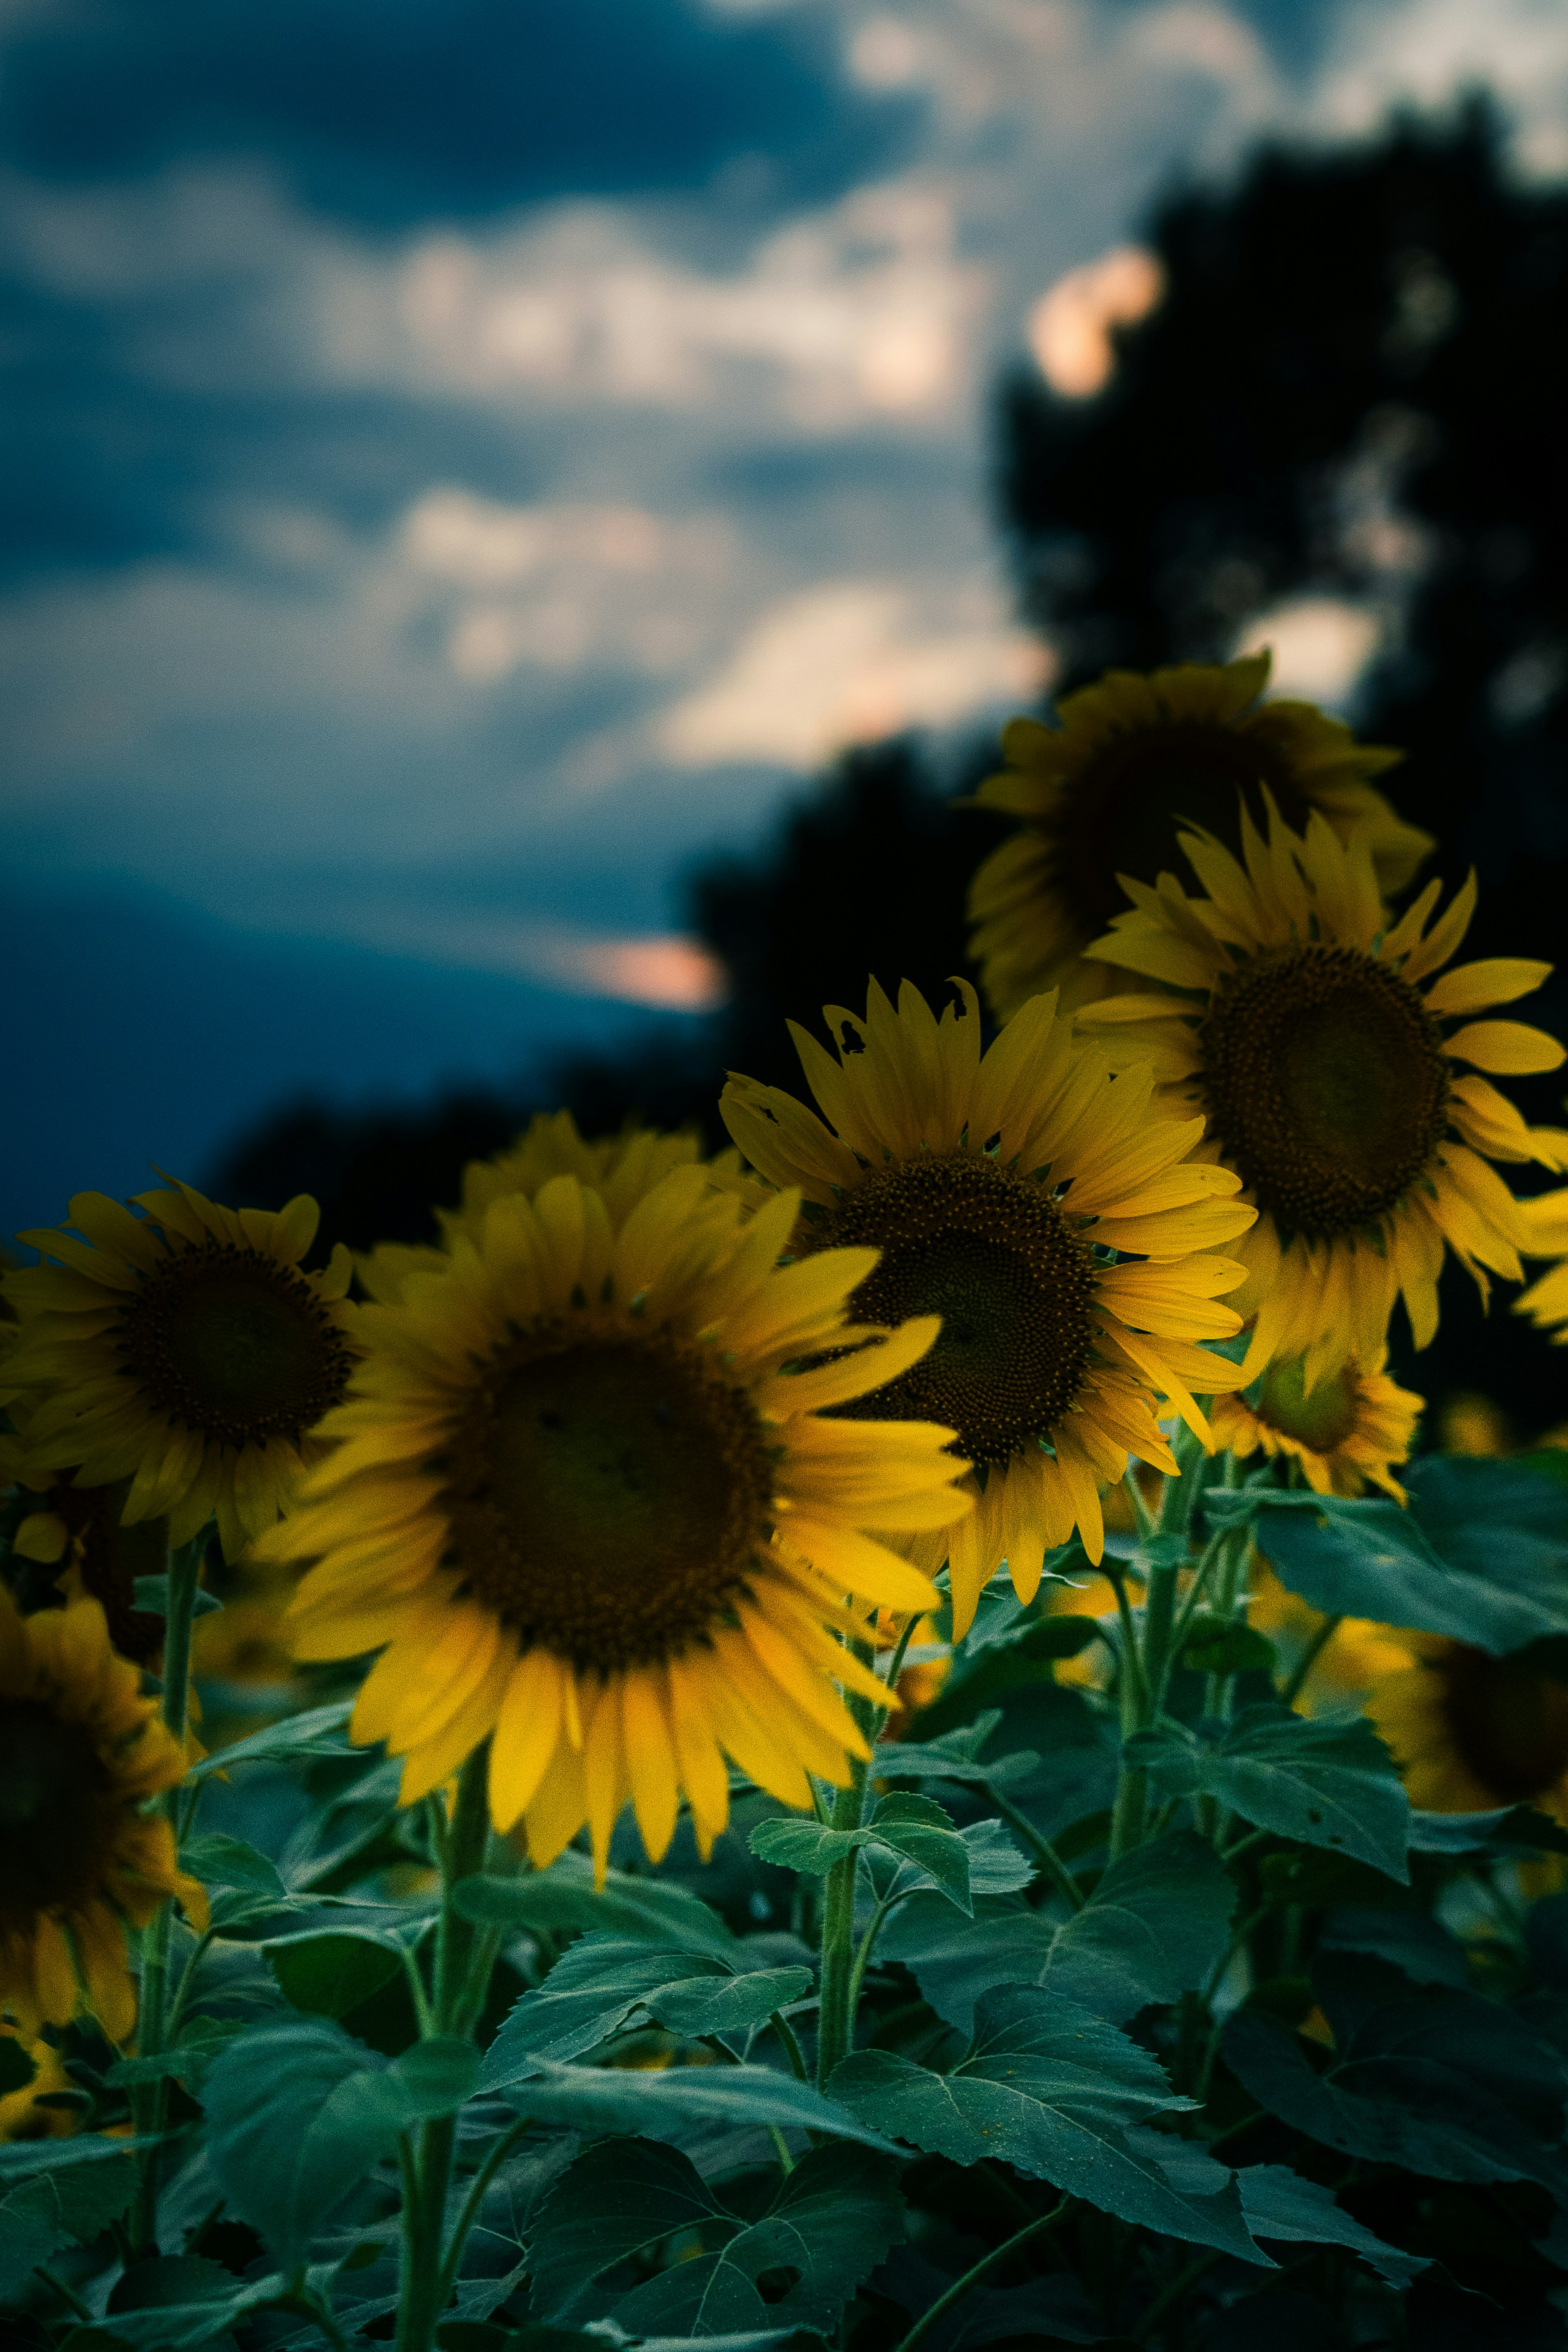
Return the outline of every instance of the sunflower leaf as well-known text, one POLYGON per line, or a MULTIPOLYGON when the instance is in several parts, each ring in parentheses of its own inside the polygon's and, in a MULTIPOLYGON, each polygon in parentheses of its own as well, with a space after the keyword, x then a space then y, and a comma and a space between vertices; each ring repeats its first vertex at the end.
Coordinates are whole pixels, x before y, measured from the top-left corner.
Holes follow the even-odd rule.
POLYGON ((1180 1799, 1205 1793, 1248 1822, 1283 1836, 1349 1854, 1403 1882, 1408 1882, 1409 1804, 1391 1756, 1369 1723, 1361 1718, 1340 1722, 1302 1718, 1279 1704, 1266 1702, 1243 1708, 1217 1738, 1170 1721, 1125 1743, 1128 1760, 1148 1773, 1164 1793, 1180 1799))
POLYGON ((647 2009, 651 1995, 678 1988, 690 1994, 709 1981, 717 1992, 737 1982, 721 1960, 596 1932, 585 1936, 562 1957, 541 1987, 521 1994, 497 2033, 483 2061, 479 2084, 487 2090, 523 2079, 538 2061, 567 2062, 594 2049, 647 2009))
POLYGON ((182 1849, 182 1865, 204 1882, 237 1889, 251 1889, 286 1898, 289 1892, 273 1861, 244 1841, 217 1832, 188 1839, 182 1849))
POLYGON ((638 1877, 610 1869, 602 1888, 595 1888, 592 1862, 584 1855, 568 1851, 546 1870, 510 1877, 475 1875, 460 1881, 453 1891, 453 1904, 462 1916, 477 1924, 522 1929, 603 1931, 641 1942, 732 1958, 738 1942, 714 1911, 698 1896, 670 1881, 638 1877))
POLYGON ((635 2137, 605 2140, 589 2148, 568 2168, 542 2207, 530 2243, 531 2303, 541 2317, 554 2324, 605 2315, 616 2298, 595 2284, 602 2274, 630 2257, 653 2249, 673 2233, 709 2225, 734 2233, 742 2226, 715 2200, 686 2157, 675 2149, 635 2137))
POLYGON ((209 2157, 217 2181, 237 2214, 255 2226, 287 2273, 304 2261, 311 2238, 338 2203, 414 2123, 454 2110, 474 2087, 479 2058, 470 2044, 449 2038, 422 2042, 390 2063, 324 2018, 301 2019, 258 2029, 229 2046, 214 2063, 205 2088, 209 2157))
POLYGON ((532 2120, 560 2124, 583 2132, 637 2134, 658 2139, 683 2137, 691 2123, 752 2124, 815 2131, 863 2143, 885 2153, 892 2153, 886 2139, 840 2105, 789 2075, 758 2064, 701 2065, 647 2071, 530 2061, 531 2071, 510 2083, 482 2084, 506 2092, 511 2105, 532 2120))
POLYGON ((654 2019, 672 2032, 695 2038, 744 2031, 806 1995, 812 1986, 812 1969, 801 1966, 750 1972, 721 1980, 705 1977, 688 1978, 648 1994, 645 2003, 654 2019))
MULTIPOLYGON (((139 1612, 163 1616, 168 1614, 169 1578, 164 1574, 135 1578, 133 1585, 133 1607, 139 1612)), ((199 1589, 193 1595, 192 1612, 193 1617, 220 1612, 225 1604, 215 1595, 199 1589)))
POLYGON ((844 1856, 862 1850, 883 1851, 914 1871, 918 1879, 932 1886, 968 1916, 973 1916, 969 1850, 944 1808, 919 1796, 894 1794, 880 1799, 868 1825, 851 1831, 832 1829, 817 1822, 795 1819, 765 1820, 751 1833, 751 1851, 762 1860, 813 1875, 824 1875, 844 1856))
POLYGON ((1391 2246, 1338 2207, 1332 2191, 1279 2165, 1258 2165, 1242 2169, 1237 2176, 1244 2212, 1254 2237, 1271 2242, 1344 2245, 1359 2254, 1393 2285, 1405 2286, 1430 2264, 1430 2257, 1412 2254, 1391 2246))
POLYGON ((1206 1493, 1204 1508, 1221 1524, 1259 1521, 1258 1539, 1284 1585, 1323 1613, 1367 1617, 1457 1639, 1500 1656, 1549 1635, 1568 1633, 1568 1540, 1560 1486, 1507 1463, 1462 1463, 1435 1455, 1411 1467, 1409 1508, 1387 1500, 1352 1500, 1260 1486, 1206 1493))
POLYGON ((136 2189, 136 2165, 119 2142, 110 2161, 37 2172, 11 2189, 0 2202, 0 2295, 12 2295, 26 2284, 35 2266, 70 2241, 88 2245, 125 2213, 136 2189))
POLYGON ((1441 1985, 1413 1986, 1395 1968, 1365 1955, 1321 1954, 1313 1969, 1313 1989, 1335 2036, 1331 2061, 1319 2072, 1297 2035, 1255 2010, 1242 2009, 1226 2021, 1223 2047, 1227 2064, 1262 2107, 1321 2144, 1369 2161, 1396 2165, 1432 2179, 1475 2182, 1528 2178, 1562 2198, 1568 2194, 1568 2167, 1555 2147, 1563 2124, 1563 2067, 1554 2051, 1503 2004, 1441 1985))
POLYGON ((352 1752, 343 1735, 353 1706, 353 1700, 339 1702, 296 1715, 201 1759, 189 1767, 187 1777, 195 1781, 228 1769, 237 1763, 321 1756, 342 1757, 352 1752))
POLYGON ((880 1742, 875 1748, 870 1770, 877 1779, 950 1780, 963 1783, 1000 1786, 1032 1776, 1042 1759, 1035 1751, 1019 1751, 982 1762, 980 1752, 1002 1718, 1002 1708, 991 1708, 977 1716, 972 1723, 922 1743, 880 1742))
POLYGON ((886 2050, 852 2052, 835 2071, 829 2090, 868 2123, 963 2166, 997 2158, 1137 2225, 1171 2236, 1217 2247, 1253 2263, 1269 2264, 1247 2233, 1234 2180, 1214 2193, 1191 2196, 1173 2187, 1157 2157, 1128 2136, 1142 2117, 1192 2105, 1174 2095, 1156 2060, 1107 2022, 1050 1991, 1007 1984, 986 1993, 977 2006, 974 2040, 968 2053, 952 2072, 941 2075, 886 2050))

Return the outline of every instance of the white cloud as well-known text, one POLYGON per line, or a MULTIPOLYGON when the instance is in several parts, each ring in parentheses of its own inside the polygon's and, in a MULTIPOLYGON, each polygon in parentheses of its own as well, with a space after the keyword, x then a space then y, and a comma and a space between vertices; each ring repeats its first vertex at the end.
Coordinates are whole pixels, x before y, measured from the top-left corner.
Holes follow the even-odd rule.
POLYGON ((1515 125, 1514 152, 1526 170, 1544 174, 1568 173, 1568 17, 1558 0, 1363 0, 1342 11, 1312 109, 1317 126, 1333 134, 1371 130, 1401 100, 1442 107, 1467 86, 1485 85, 1502 100, 1515 125))
POLYGON ((1120 246, 1098 259, 1068 272, 1033 306, 1026 331, 1032 354, 1053 389, 1066 397, 1089 397, 1103 389, 1114 366, 1113 330, 1137 322, 1157 305, 1164 289, 1164 272, 1156 256, 1139 246, 1120 246))
POLYGON ((1269 690, 1272 697, 1297 697, 1341 709, 1347 703, 1365 667, 1378 648, 1383 628, 1376 614, 1344 600, 1322 597, 1297 599, 1271 609, 1247 626, 1237 647, 1237 654, 1252 654, 1268 647, 1272 653, 1269 690))
POLYGON ((912 725, 948 725, 989 706, 1031 699, 1045 683, 1046 660, 1038 642, 1008 625, 996 597, 979 586, 922 596, 902 585, 871 581, 825 582, 764 613, 716 677, 666 712, 654 730, 659 753, 674 764, 697 767, 751 761, 807 768, 850 742, 877 739, 912 725))
MULTIPOLYGON (((795 219, 762 241, 738 269, 704 272, 651 245, 631 209, 574 204, 505 234, 463 238, 449 234, 420 241, 399 268, 395 294, 414 362, 429 380, 491 394, 696 410, 744 399, 812 430, 843 430, 870 419, 945 418, 972 381, 971 346, 986 302, 984 275, 956 254, 953 205, 937 186, 914 179, 858 189, 837 206, 795 219)), ((362 325, 350 342, 328 320, 347 364, 363 359, 362 325)))

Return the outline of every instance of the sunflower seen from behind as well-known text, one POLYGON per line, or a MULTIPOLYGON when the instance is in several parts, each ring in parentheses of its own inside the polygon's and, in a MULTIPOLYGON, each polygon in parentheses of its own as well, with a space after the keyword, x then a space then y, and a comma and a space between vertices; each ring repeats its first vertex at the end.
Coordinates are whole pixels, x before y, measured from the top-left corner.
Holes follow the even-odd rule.
POLYGON ((314 1455, 313 1426, 343 1394, 351 1359, 350 1258, 341 1244, 321 1273, 301 1268, 320 1221, 315 1201, 300 1195, 278 1213, 219 1207, 183 1182, 136 1196, 143 1216, 98 1192, 81 1192, 68 1205, 73 1231, 43 1228, 22 1235, 46 1261, 5 1276, 5 1291, 22 1320, 18 1339, 0 1362, 0 1397, 20 1403, 26 1475, 67 1471, 79 1489, 129 1482, 121 1517, 124 1525, 166 1517, 171 1544, 188 1542, 214 1514, 228 1559, 274 1521, 303 1465, 314 1455))
POLYGON ((323 1433, 333 1442, 288 1519, 256 1549, 260 1560, 310 1563, 289 1612, 296 1655, 317 1661, 382 1650, 356 1701, 352 1736, 406 1757, 401 1796, 409 1803, 442 1784, 488 1737, 490 1813, 499 1830, 522 1823, 531 1857, 542 1868, 588 1822, 598 1870, 628 1794, 649 1856, 667 1851, 683 1794, 704 1855, 728 1818, 728 1759, 784 1803, 810 1806, 808 1773, 841 1786, 866 1746, 834 1683, 885 1704, 883 1687, 835 1638, 875 1603, 908 1612, 933 1604, 931 1586, 867 1530, 944 1527, 968 1508, 947 1427, 826 1418, 826 1411, 908 1370, 935 1338, 934 1318, 888 1336, 847 1323, 845 1301, 874 1269, 874 1252, 850 1249, 780 1267, 799 1203, 789 1196, 752 1216, 691 1164, 658 1177, 616 1217, 600 1193, 570 1175, 497 1197, 439 1267, 408 1275, 396 1299, 363 1310, 365 1357, 323 1433), (833 1353, 816 1371, 789 1370, 801 1358, 833 1353))
POLYGON ((1366 835, 1342 842, 1321 815, 1298 835, 1270 806, 1267 838, 1243 812, 1240 859, 1209 834, 1184 833, 1181 845, 1207 896, 1191 898, 1172 874, 1152 889, 1128 877, 1132 905, 1091 948, 1123 976, 1124 992, 1080 1010, 1079 1027, 1130 1063, 1152 1060, 1170 1104, 1207 1117, 1205 1154, 1237 1173, 1258 1217, 1237 1246, 1249 1278, 1232 1301, 1253 1328, 1244 1371, 1249 1382, 1273 1362, 1301 1359, 1308 1391, 1349 1353, 1364 1364, 1379 1359, 1395 1299, 1403 1297, 1415 1346, 1426 1347, 1437 1327, 1437 1276, 1450 1250, 1489 1297, 1490 1275, 1520 1281, 1524 1219, 1492 1161, 1568 1166, 1568 1136, 1530 1128, 1488 1077, 1555 1069, 1565 1056, 1557 1039, 1490 1013, 1538 987, 1552 968, 1531 959, 1490 959, 1447 970, 1477 903, 1473 876, 1434 920, 1441 887, 1434 880, 1397 921, 1384 913, 1366 835))
POLYGON ((1221 666, 1186 665, 1143 674, 1116 671, 1061 699, 1057 727, 1028 718, 1015 719, 1004 734, 1005 770, 979 787, 977 803, 1020 818, 1020 828, 984 860, 970 886, 971 951, 981 968, 984 992, 999 1018, 1007 1019, 1032 995, 1058 982, 1074 1003, 1104 992, 1104 972, 1079 961, 1104 925, 1126 905, 1121 875, 1151 885, 1173 860, 1179 825, 1195 824, 1238 847, 1237 812, 1244 803, 1261 819, 1265 790, 1298 828, 1315 809, 1342 835, 1365 827, 1380 884, 1392 891, 1408 883, 1433 845, 1431 836, 1403 822, 1370 781, 1404 757, 1395 750, 1357 743, 1349 729, 1304 701, 1260 701, 1270 667, 1266 652, 1221 666))
POLYGON ((914 1536, 910 1554, 930 1573, 950 1559, 955 1639, 968 1630, 980 1591, 1005 1560, 1025 1601, 1037 1591, 1045 1552, 1079 1532, 1093 1561, 1103 1554, 1100 1488, 1122 1477, 1130 1454, 1169 1473, 1177 1466, 1155 1419, 1155 1399, 1166 1398, 1206 1444, 1212 1441, 1195 1398, 1236 1386, 1237 1368, 1193 1343, 1234 1335, 1240 1320, 1219 1298, 1243 1277, 1236 1261, 1212 1254, 1252 1223, 1232 1171, 1191 1157, 1204 1132, 1201 1118, 1157 1116, 1147 1070, 1114 1076, 1102 1052, 1076 1045, 1052 994, 1031 1001, 983 1055, 978 998, 967 982, 953 982, 956 997, 938 1018, 907 982, 896 1009, 873 982, 864 1016, 825 1008, 837 1055, 790 1024, 821 1118, 786 1092, 732 1075, 720 1110, 742 1154, 770 1185, 799 1187, 804 1213, 792 1244, 809 1266, 813 1253, 850 1244, 881 1254, 851 1305, 869 1323, 941 1317, 937 1344, 844 1412, 951 1423, 978 1507, 953 1530, 914 1536))
POLYGON ((92 2009, 110 2042, 124 2042, 135 2023, 135 1996, 127 1964, 124 1923, 145 1926, 165 1896, 177 1895, 192 1920, 205 1927, 206 1901, 195 1881, 179 1872, 173 1831, 166 1818, 143 1813, 144 1801, 183 1779, 185 1759, 142 1689, 138 1668, 113 1654, 101 1606, 90 1599, 23 1618, 0 1587, 0 2009, 26 2034, 68 2023, 83 2006, 92 2009))

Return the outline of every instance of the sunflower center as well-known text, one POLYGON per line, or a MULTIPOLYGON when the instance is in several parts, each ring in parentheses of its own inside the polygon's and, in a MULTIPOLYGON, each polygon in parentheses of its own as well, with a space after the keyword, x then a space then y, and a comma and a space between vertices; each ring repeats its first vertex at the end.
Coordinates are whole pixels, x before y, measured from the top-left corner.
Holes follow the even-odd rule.
POLYGON ((1415 988, 1360 950, 1312 945, 1256 959, 1222 982, 1202 1027, 1203 1080, 1213 1124, 1244 1181, 1287 1230, 1320 1237, 1362 1228, 1393 1207, 1430 1162, 1447 1127, 1449 1081, 1441 1033, 1415 988))
POLYGON ((339 1328, 306 1278, 266 1253, 211 1244, 203 1249, 179 1249, 142 1282, 121 1317, 121 1347, 128 1371, 155 1405, 192 1430, 238 1448, 276 1436, 297 1439, 342 1397, 350 1367, 339 1328))
POLYGON ((79 1901, 97 1885, 112 1848, 116 1822, 122 1809, 115 1800, 109 1773, 91 1738, 40 1700, 9 1700, 0 1703, 0 1924, 79 1901))
POLYGON ((940 1314, 942 1328, 928 1355, 896 1380, 835 1410, 848 1418, 930 1420, 956 1429, 955 1452, 976 1463, 1003 1466, 1016 1451, 1037 1445, 1072 1403, 1090 1350, 1095 1276, 1091 1250, 1071 1231, 1062 1210, 1041 1183, 1007 1173, 984 1156, 964 1152, 910 1160, 867 1176, 811 1234, 816 1247, 870 1244, 883 1253, 875 1270, 853 1295, 849 1307, 857 1319, 892 1327, 915 1315, 940 1314))
POLYGON ((1356 1390, 1353 1373, 1344 1368, 1320 1381, 1309 1393, 1304 1385, 1305 1358, 1272 1365, 1263 1377, 1258 1406, 1258 1417, 1276 1430, 1321 1454, 1330 1454, 1350 1436, 1356 1421, 1356 1390))
POLYGON ((543 1646, 579 1670, 608 1675, 676 1656, 699 1643, 743 1597, 756 1553, 768 1540, 773 1459, 752 1402, 706 1354, 666 1339, 583 1338, 557 1323, 521 1337, 489 1367, 485 1382, 448 1452, 447 1512, 453 1542, 449 1559, 474 1594, 531 1646, 543 1646))
POLYGON ((1070 787, 1070 807, 1065 817, 1064 877, 1085 919, 1102 924, 1127 906, 1116 876, 1122 872, 1151 884, 1178 863, 1177 826, 1194 823, 1238 851, 1242 800, 1261 829, 1267 817, 1261 787, 1268 785, 1286 823, 1301 831, 1310 812, 1290 773, 1269 744, 1223 724, 1172 720, 1112 738, 1070 787))
POLYGON ((1568 1683, 1523 1658, 1495 1658, 1478 1649, 1462 1646, 1448 1654, 1438 1667, 1445 1683, 1445 1716, 1457 1750, 1486 1789, 1508 1803, 1542 1796, 1568 1771, 1568 1683))

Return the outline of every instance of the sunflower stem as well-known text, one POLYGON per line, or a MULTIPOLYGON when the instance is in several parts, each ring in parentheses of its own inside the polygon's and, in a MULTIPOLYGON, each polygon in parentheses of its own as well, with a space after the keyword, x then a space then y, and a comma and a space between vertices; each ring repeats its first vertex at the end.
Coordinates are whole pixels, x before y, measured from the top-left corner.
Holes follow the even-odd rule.
MULTIPOLYGON (((488 1739, 473 1750, 460 1769, 450 1819, 437 1825, 433 1842, 442 1874, 442 1899, 428 2013, 421 2020, 422 2038, 455 2035, 468 2038, 484 1997, 471 1982, 487 1956, 493 1966, 494 1946, 457 1913, 451 1899, 455 1886, 482 1867, 488 1838, 488 1779, 489 1747, 488 1739)), ((404 2144, 404 2257, 396 2334, 396 2352, 434 2352, 436 2331, 451 2291, 448 2249, 443 2247, 446 2210, 451 2185, 457 2126, 455 2114, 434 2117, 421 2127, 416 2147, 404 2144)))
MULTIPOLYGON (((824 1881, 816 2086, 822 2090, 853 2042, 855 1972, 854 1906, 859 1852, 856 1848, 832 1865, 824 1881)), ((834 1830, 853 1832, 862 1826, 868 1774, 868 1761, 850 1757, 848 1784, 836 1791, 830 1824, 834 1830)), ((855 1692, 845 1692, 846 1702, 869 1748, 876 1737, 875 1704, 855 1692)), ((870 1666, 874 1654, 868 1643, 858 1640, 852 1646, 862 1664, 870 1666)))
MULTIPOLYGON (((205 1530, 187 1544, 171 1549, 168 1557, 161 1715, 166 1729, 183 1750, 188 1727, 191 1639, 196 1591, 205 1544, 205 1530)), ((170 1947, 174 1896, 162 1901, 143 1937, 138 2007, 137 2053, 142 2057, 160 2055, 165 2045, 170 1947)), ((138 2186, 132 2211, 131 2239, 138 2255, 156 2252, 161 2147, 152 2145, 140 2152, 138 2186)), ((137 2137, 153 2139, 163 2131, 168 2102, 167 2079, 138 2085, 132 2094, 132 2119, 137 2137)), ((177 1846, 181 1829, 180 1783, 165 1791, 161 1803, 177 1846)))

